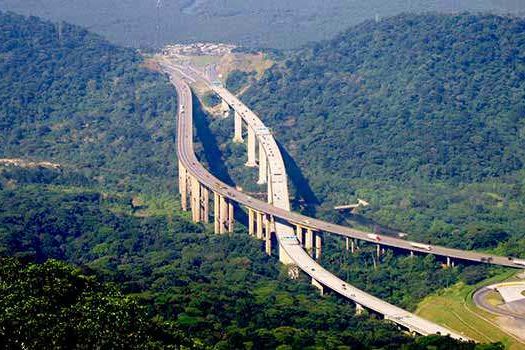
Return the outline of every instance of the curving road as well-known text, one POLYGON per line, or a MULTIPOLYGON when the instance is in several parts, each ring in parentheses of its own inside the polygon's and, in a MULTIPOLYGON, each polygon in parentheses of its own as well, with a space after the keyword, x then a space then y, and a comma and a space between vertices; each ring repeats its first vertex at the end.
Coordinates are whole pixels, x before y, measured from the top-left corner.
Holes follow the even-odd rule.
MULTIPOLYGON (((285 253, 291 263, 296 265, 318 283, 359 304, 382 315, 387 319, 409 330, 423 335, 436 334, 448 335, 457 339, 467 340, 467 338, 388 303, 348 284, 325 269, 309 256, 300 245, 291 226, 277 220, 276 225, 276 234, 279 244, 280 254, 285 253)), ((328 227, 335 229, 336 225, 329 224, 300 215, 250 197, 234 188, 228 186, 213 176, 200 164, 195 155, 193 147, 192 96, 189 86, 172 71, 170 75, 171 82, 175 85, 179 99, 178 140, 177 153, 180 161, 192 175, 203 185, 217 193, 248 207, 264 212, 286 221, 303 222, 310 227, 320 224, 319 227, 328 227)))
MULTIPOLYGON (((221 194, 225 195, 244 205, 248 206, 290 223, 310 228, 316 231, 325 232, 382 245, 410 251, 468 261, 491 264, 516 268, 525 268, 525 262, 521 260, 507 257, 497 256, 486 253, 449 248, 435 245, 424 247, 419 243, 384 235, 374 235, 378 238, 371 238, 370 233, 355 229, 331 223, 289 211, 289 205, 287 191, 275 198, 274 205, 256 200, 240 192, 233 192, 229 189, 233 196, 228 195, 227 191, 217 191, 221 194)), ((227 90, 218 86, 214 86, 205 81, 209 85, 231 106, 238 112, 248 124, 252 123, 256 120, 260 121, 252 111, 227 90)), ((180 74, 191 81, 205 80, 189 67, 183 67, 165 63, 164 67, 168 72, 180 74)), ((282 162, 281 153, 273 152, 274 159, 269 159, 270 169, 279 169, 281 165, 271 165, 282 162)), ((263 144, 273 142, 269 139, 261 141, 263 144)), ((284 174, 281 180, 281 184, 287 182, 284 174)), ((220 187, 227 187, 225 184, 218 182, 220 187)), ((260 129, 268 129, 261 123, 260 129)), ((254 128, 259 128, 257 123, 254 128)))

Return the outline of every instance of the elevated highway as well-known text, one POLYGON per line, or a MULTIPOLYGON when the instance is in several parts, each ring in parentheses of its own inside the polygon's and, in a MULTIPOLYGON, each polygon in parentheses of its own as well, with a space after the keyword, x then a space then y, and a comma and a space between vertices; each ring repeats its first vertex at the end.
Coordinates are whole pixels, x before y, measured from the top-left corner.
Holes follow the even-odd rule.
MULTIPOLYGON (((288 265, 296 266, 312 278, 312 283, 323 292, 327 288, 355 302, 357 311, 365 308, 382 315, 387 319, 412 332, 424 335, 435 334, 449 335, 454 338, 466 340, 466 337, 424 319, 386 302, 348 284, 319 265, 303 247, 302 238, 311 239, 312 232, 310 227, 315 227, 318 221, 289 211, 287 183, 283 162, 273 137, 258 125, 260 119, 249 121, 253 116, 244 109, 249 122, 248 126, 261 131, 260 145, 270 161, 266 163, 268 167, 267 181, 269 186, 269 203, 252 198, 220 181, 208 172, 196 158, 193 147, 192 96, 189 86, 173 71, 168 69, 172 82, 176 88, 180 103, 178 114, 178 154, 180 170, 179 178, 183 209, 187 207, 188 191, 194 221, 208 221, 208 213, 209 191, 213 192, 214 202, 214 220, 217 233, 233 230, 233 202, 245 206, 250 214, 249 232, 266 241, 267 252, 271 254, 271 235, 274 234, 278 241, 279 257, 282 262, 288 265), (295 224, 302 222, 308 225, 306 236, 299 239, 294 229, 295 224), (272 158, 277 164, 273 170, 272 158), (273 176, 277 176, 277 181, 272 181, 273 176), (253 231, 257 225, 257 234, 253 231)), ((242 111, 244 106, 233 99, 228 102, 242 111)), ((319 224, 330 225, 319 221, 319 224)))
MULTIPOLYGON (((250 137, 251 132, 260 140, 260 144, 267 154, 268 164, 270 172, 269 191, 270 203, 257 203, 260 211, 291 224, 303 231, 327 232, 352 239, 374 243, 378 246, 378 253, 381 247, 387 246, 414 253, 431 254, 442 257, 450 264, 455 260, 459 260, 491 264, 516 268, 525 268, 525 261, 510 257, 503 257, 481 252, 463 250, 434 245, 425 244, 385 235, 379 235, 327 222, 290 211, 288 196, 287 181, 284 164, 276 143, 272 135, 256 115, 246 106, 227 90, 221 86, 213 84, 199 76, 199 72, 190 67, 177 66, 167 62, 163 65, 167 72, 176 73, 183 76, 193 82, 199 81, 204 82, 208 85, 223 99, 223 103, 234 109, 236 121, 236 139, 241 133, 238 119, 241 118, 248 126, 248 166, 255 166, 255 138, 250 137)), ((249 205, 254 199, 244 195, 240 192, 235 200, 244 205, 249 205)))

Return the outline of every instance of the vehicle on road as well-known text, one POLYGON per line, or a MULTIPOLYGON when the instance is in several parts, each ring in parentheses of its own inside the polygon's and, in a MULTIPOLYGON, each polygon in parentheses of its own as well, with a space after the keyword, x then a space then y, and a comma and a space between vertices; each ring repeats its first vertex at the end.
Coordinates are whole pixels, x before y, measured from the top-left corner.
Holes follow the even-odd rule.
POLYGON ((431 249, 433 248, 429 245, 414 242, 410 242, 410 245, 416 248, 423 249, 429 251, 433 250, 431 249))
POLYGON ((367 234, 367 237, 374 240, 379 242, 380 240, 381 242, 381 239, 379 235, 375 234, 367 234))

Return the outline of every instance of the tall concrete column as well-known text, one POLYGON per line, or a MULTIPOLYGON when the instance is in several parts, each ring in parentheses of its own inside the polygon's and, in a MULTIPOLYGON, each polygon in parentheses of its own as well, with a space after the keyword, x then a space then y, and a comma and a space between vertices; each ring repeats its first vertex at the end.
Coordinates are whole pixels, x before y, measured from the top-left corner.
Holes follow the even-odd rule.
POLYGON ((267 161, 266 154, 263 147, 261 143, 259 143, 259 178, 257 182, 257 184, 265 184, 267 181, 267 161))
POLYGON ((273 185, 272 181, 271 174, 267 173, 267 184, 268 182, 267 189, 267 202, 271 204, 273 204, 273 185))
POLYGON ((301 226, 300 225, 296 225, 296 235, 300 245, 303 246, 304 246, 303 239, 303 230, 301 226))
POLYGON ((320 291, 321 296, 325 295, 324 294, 324 287, 321 283, 316 280, 312 278, 312 285, 319 289, 320 291))
POLYGON ((257 220, 256 235, 257 239, 263 240, 262 239, 264 238, 263 233, 263 214, 259 212, 256 212, 257 220))
POLYGON ((188 200, 187 187, 188 189, 187 178, 187 173, 185 167, 183 166, 181 162, 179 162, 179 190, 181 197, 181 207, 183 211, 187 211, 188 210, 188 206, 187 204, 188 200))
POLYGON ((361 304, 357 303, 356 304, 356 309, 355 313, 357 316, 362 315, 365 311, 365 309, 361 304))
POLYGON ((232 201, 228 200, 228 231, 229 233, 233 233, 234 227, 234 207, 232 201))
POLYGON ((307 228, 306 232, 305 241, 305 248, 309 255, 312 256, 313 256, 313 246, 314 242, 313 233, 312 229, 308 228, 307 228))
POLYGON ((319 260, 321 258, 322 250, 322 239, 323 241, 322 233, 320 232, 316 232, 315 235, 315 259, 319 260))
POLYGON ((201 217, 201 221, 205 223, 209 223, 209 191, 206 187, 202 186, 201 187, 202 207, 201 217))
POLYGON ((242 118, 239 112, 235 111, 234 124, 234 137, 233 141, 237 143, 242 143, 244 142, 242 134, 242 118))
POLYGON ((349 250, 352 252, 350 253, 354 253, 356 249, 356 245, 355 240, 348 237, 346 239, 346 248, 347 252, 349 250))
POLYGON ((192 214, 192 218, 194 222, 200 222, 201 215, 200 190, 200 184, 196 178, 192 177, 191 180, 191 202, 192 214))
POLYGON ((221 107, 223 114, 225 118, 229 116, 230 111, 230 107, 227 102, 223 99, 221 103, 221 107))
POLYGON ((220 225, 219 231, 221 235, 222 234, 226 233, 227 228, 228 208, 228 204, 226 198, 222 196, 220 196, 220 213, 219 217, 220 225))
POLYGON ((256 137, 255 132, 251 126, 248 126, 248 140, 247 147, 248 159, 245 165, 248 167, 254 167, 257 165, 256 162, 256 137))
POLYGON ((250 208, 248 208, 248 213, 249 221, 248 225, 249 233, 250 236, 253 236, 255 232, 255 224, 254 211, 250 208))
POLYGON ((265 221, 266 221, 265 238, 265 250, 267 255, 271 256, 272 250, 272 235, 273 219, 272 217, 268 218, 268 216, 265 221))
POLYGON ((377 244, 376 250, 377 256, 378 257, 382 256, 381 255, 381 248, 380 244, 377 244))
POLYGON ((219 234, 220 232, 220 197, 218 193, 214 192, 214 230, 215 234, 219 234))

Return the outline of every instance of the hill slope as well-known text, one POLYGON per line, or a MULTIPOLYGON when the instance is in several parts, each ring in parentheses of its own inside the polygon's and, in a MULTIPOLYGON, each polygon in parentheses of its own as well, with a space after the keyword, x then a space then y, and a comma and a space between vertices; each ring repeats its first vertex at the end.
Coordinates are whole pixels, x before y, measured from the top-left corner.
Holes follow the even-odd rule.
POLYGON ((34 158, 59 163, 66 167, 82 168, 98 177, 100 183, 119 183, 122 188, 150 185, 167 187, 166 174, 174 176, 176 164, 173 159, 174 145, 174 125, 175 93, 166 80, 143 67, 141 57, 132 50, 116 47, 103 39, 80 28, 65 24, 60 28, 51 23, 34 18, 26 19, 20 16, 0 13, 0 113, 0 156, 7 158, 34 158))
MULTIPOLYGON (((521 180, 525 159, 525 20, 463 14, 454 16, 436 15, 404 15, 378 22, 368 22, 347 31, 332 40, 301 49, 270 70, 242 97, 260 114, 295 160, 321 202, 328 204, 343 204, 363 197, 373 203, 366 215, 382 224, 418 234, 420 239, 466 247, 473 241, 464 239, 480 232, 505 232, 521 238, 523 219, 519 213, 524 205, 525 189, 521 180)), ((501 239, 488 244, 495 247, 501 239)), ((489 246, 481 243, 476 249, 489 246)))

